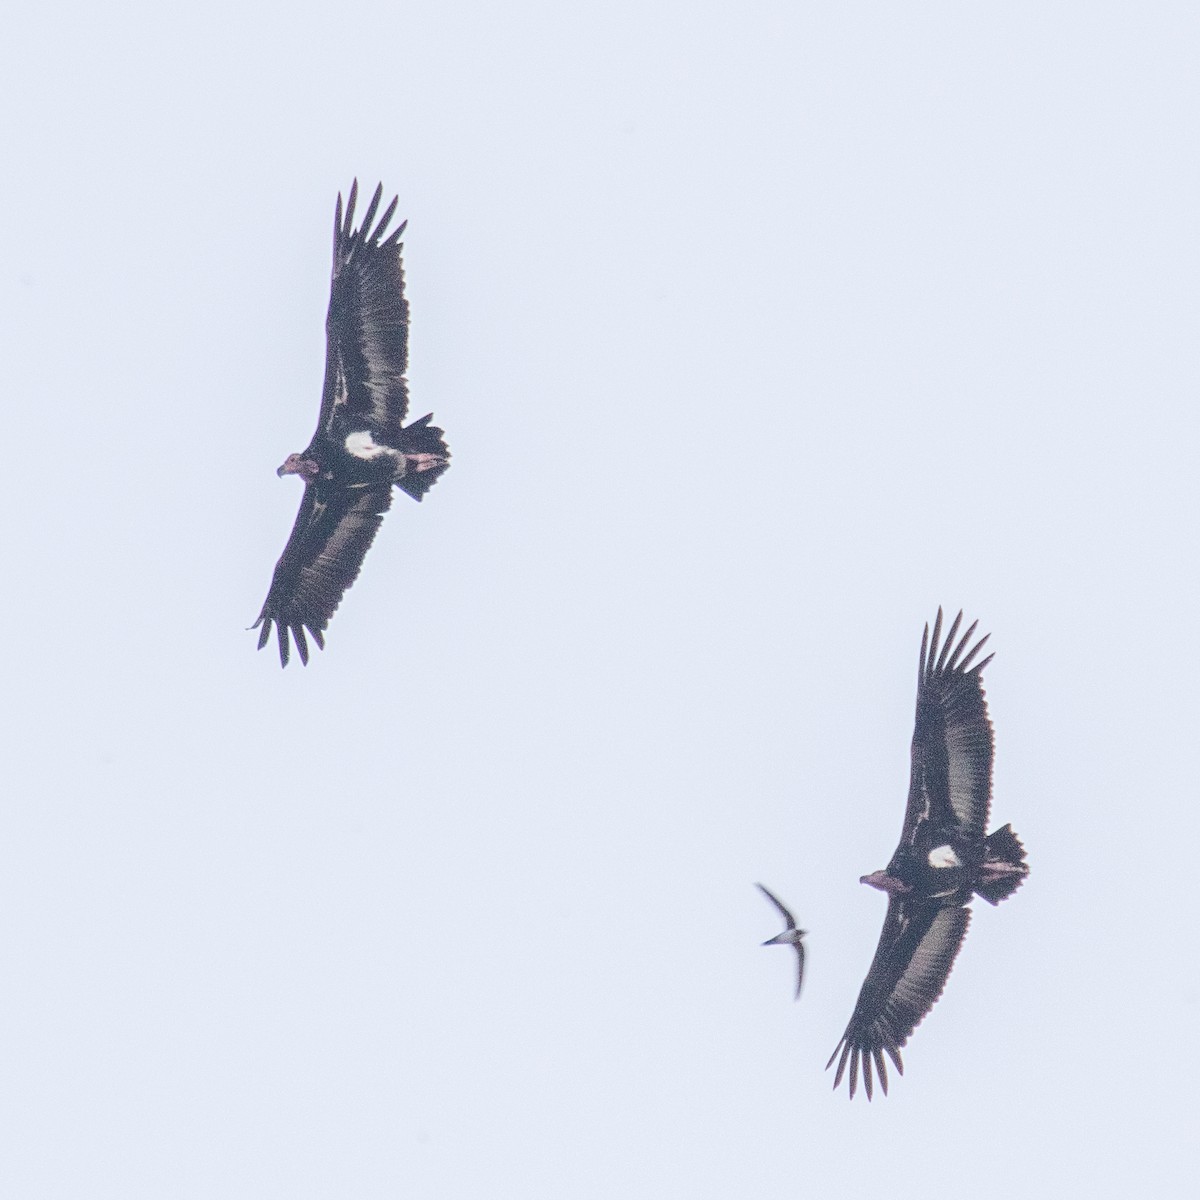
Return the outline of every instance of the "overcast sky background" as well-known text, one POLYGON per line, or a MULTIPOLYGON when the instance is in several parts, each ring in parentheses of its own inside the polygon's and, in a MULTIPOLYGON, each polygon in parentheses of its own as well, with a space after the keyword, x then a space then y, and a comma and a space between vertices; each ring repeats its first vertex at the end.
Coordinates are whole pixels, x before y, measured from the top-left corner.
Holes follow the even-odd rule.
POLYGON ((450 3, 26 6, 7 15, 0 59, 0 333, 7 367, 2 512, 6 583, 0 907, 0 1194, 20 1200, 712 1200, 927 1194, 949 1182, 971 1198, 1178 1195, 1195 1179, 1200 978, 1196 949, 1197 383, 1200 14, 1191 3, 450 3), (250 632, 301 497, 274 469, 312 435, 321 387, 334 198, 356 175, 369 194, 380 178, 406 218, 414 416, 433 410, 453 449, 453 467, 419 508, 400 495, 312 665, 283 670, 250 632), (1031 880, 999 909, 981 905, 944 997, 911 1041, 889 1097, 849 1103, 824 1071, 872 955, 886 904, 857 877, 888 862, 902 821, 921 629, 941 604, 979 618, 997 655, 985 678, 997 740, 995 824, 1011 821, 1030 851, 1031 880), (811 932, 807 990, 793 1005, 791 953, 757 945, 780 928, 753 881, 773 887, 811 932))

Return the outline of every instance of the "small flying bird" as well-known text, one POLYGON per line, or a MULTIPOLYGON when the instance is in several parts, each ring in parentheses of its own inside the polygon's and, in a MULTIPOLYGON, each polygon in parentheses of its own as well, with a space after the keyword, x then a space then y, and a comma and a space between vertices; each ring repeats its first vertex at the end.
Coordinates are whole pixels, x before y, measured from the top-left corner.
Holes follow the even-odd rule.
POLYGON ((805 947, 802 940, 808 931, 798 928, 792 914, 778 898, 761 883, 756 883, 757 887, 775 907, 785 921, 787 928, 776 936, 764 942, 764 946, 783 944, 794 946, 797 955, 798 967, 796 991, 795 996, 799 998, 803 982, 805 963, 805 947))
POLYGON ((268 596, 254 627, 263 626, 257 647, 262 650, 275 626, 282 666, 288 665, 291 635, 303 663, 309 662, 306 632, 324 649, 324 631, 346 590, 353 584, 383 517, 391 505, 393 484, 418 502, 450 464, 442 430, 430 424, 432 413, 404 426, 409 403, 406 377, 409 311, 404 292, 401 237, 406 221, 384 238, 398 204, 396 196, 372 229, 383 191, 380 183, 357 230, 353 225, 358 180, 353 181, 343 219, 342 195, 337 195, 331 291, 326 323, 327 347, 324 385, 317 429, 304 452, 289 455, 276 475, 299 474, 306 490, 292 532, 276 567, 268 596))
POLYGON ((939 608, 931 637, 926 624, 921 646, 909 794, 900 842, 887 868, 862 877, 860 881, 888 893, 888 906, 881 937, 850 1021, 826 1068, 836 1060, 835 1090, 849 1063, 849 1096, 854 1097, 860 1067, 868 1100, 873 1095, 872 1066, 886 1095, 885 1052, 902 1075, 901 1048, 941 995, 970 921, 969 903, 976 894, 995 906, 1014 892, 1029 874, 1024 848, 1009 824, 985 836, 991 805, 993 735, 980 674, 993 656, 971 666, 990 635, 982 637, 963 655, 978 623, 974 622, 954 645, 963 614, 956 616, 939 648, 943 612, 939 608))

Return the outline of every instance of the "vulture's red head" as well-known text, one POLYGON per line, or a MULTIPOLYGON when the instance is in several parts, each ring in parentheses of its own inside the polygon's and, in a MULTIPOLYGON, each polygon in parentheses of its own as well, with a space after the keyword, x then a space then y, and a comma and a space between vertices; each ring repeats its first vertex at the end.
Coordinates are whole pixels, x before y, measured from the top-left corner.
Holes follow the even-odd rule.
POLYGON ((907 893, 911 891, 911 887, 885 870, 879 870, 871 874, 860 877, 860 882, 884 891, 890 895, 907 893))
POLYGON ((319 473, 319 466, 315 461, 306 458, 299 454, 294 453, 289 455, 285 461, 277 470, 277 476, 281 477, 287 474, 299 474, 306 483, 312 483, 319 473))

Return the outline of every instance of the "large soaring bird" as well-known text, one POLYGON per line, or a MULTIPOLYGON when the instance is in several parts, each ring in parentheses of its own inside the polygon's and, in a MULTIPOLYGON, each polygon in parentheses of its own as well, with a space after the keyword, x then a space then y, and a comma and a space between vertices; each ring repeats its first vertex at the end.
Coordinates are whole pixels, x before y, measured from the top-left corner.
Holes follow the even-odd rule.
POLYGON ((940 996, 969 925, 969 903, 975 894, 995 905, 1012 894, 1028 875, 1024 849, 1009 824, 985 836, 991 801, 993 738, 980 675, 993 656, 971 665, 988 639, 986 635, 966 650, 978 623, 973 623, 955 644, 963 613, 954 619, 941 646, 942 612, 939 608, 931 636, 926 624, 921 647, 909 794, 900 842, 886 869, 862 877, 861 881, 888 893, 887 915, 875 955, 848 1025, 826 1068, 837 1059, 836 1089, 849 1063, 849 1096, 854 1098, 860 1066, 868 1100, 873 1092, 872 1067, 886 1095, 885 1053, 903 1074, 900 1049, 940 996))
POLYGON ((409 403, 406 378, 409 312, 404 290, 401 237, 406 221, 384 238, 399 201, 397 196, 372 228, 384 192, 379 184, 358 229, 352 227, 358 187, 354 180, 343 215, 342 195, 338 195, 335 217, 331 294, 326 323, 327 349, 322 403, 316 432, 304 452, 289 455, 276 474, 298 474, 306 485, 301 507, 255 627, 263 626, 257 648, 264 647, 275 625, 282 666, 289 662, 289 633, 305 665, 309 659, 306 630, 323 649, 325 628, 345 592, 353 583, 384 515, 391 505, 393 484, 418 502, 450 464, 442 430, 430 424, 432 413, 404 426, 409 403))

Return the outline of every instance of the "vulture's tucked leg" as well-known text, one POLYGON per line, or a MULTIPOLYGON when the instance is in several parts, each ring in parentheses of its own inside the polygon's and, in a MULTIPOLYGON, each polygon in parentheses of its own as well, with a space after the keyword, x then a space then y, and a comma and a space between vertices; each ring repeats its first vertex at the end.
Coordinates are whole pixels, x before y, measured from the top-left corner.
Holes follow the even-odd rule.
POLYGON ((405 461, 406 473, 411 472, 418 473, 434 469, 446 464, 447 459, 441 455, 429 453, 407 453, 403 455, 405 461))

